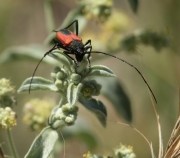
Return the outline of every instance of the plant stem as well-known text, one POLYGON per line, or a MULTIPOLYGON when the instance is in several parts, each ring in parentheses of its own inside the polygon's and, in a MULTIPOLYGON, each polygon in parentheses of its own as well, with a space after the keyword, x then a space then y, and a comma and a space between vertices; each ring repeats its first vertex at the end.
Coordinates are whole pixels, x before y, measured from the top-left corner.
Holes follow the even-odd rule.
POLYGON ((11 133, 9 129, 7 129, 7 135, 10 147, 14 158, 19 158, 16 150, 14 145, 11 133))
POLYGON ((62 95, 60 101, 58 105, 60 107, 68 102, 66 96, 64 95, 62 95))
POLYGON ((48 33, 53 32, 51 31, 55 28, 54 24, 55 26, 54 20, 52 7, 51 0, 45 0, 44 3, 44 8, 45 18, 47 30, 48 33))

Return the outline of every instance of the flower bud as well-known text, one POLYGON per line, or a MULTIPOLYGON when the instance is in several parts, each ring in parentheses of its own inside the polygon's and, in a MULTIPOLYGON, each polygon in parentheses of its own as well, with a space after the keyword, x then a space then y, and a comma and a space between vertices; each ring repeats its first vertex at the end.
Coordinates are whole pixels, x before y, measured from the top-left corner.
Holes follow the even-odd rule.
POLYGON ((113 3, 113 1, 111 0, 83 0, 85 1, 81 1, 80 5, 81 7, 81 11, 84 16, 88 18, 97 18, 101 21, 105 21, 111 14, 111 10, 113 3))
POLYGON ((56 73, 52 72, 51 75, 51 76, 55 82, 56 78, 56 73))
POLYGON ((77 84, 81 82, 81 76, 79 74, 73 73, 71 76, 71 82, 75 84, 77 84))
POLYGON ((60 71, 56 74, 56 78, 60 80, 62 80, 66 77, 65 76, 64 72, 60 71))
POLYGON ((58 66, 56 66, 54 69, 54 73, 57 73, 62 69, 58 66))
POLYGON ((55 84, 58 89, 62 89, 63 87, 63 81, 61 80, 56 80, 55 84))
MULTIPOLYGON (((70 126, 74 124, 77 117, 77 115, 78 107, 73 106, 67 103, 67 104, 64 105, 56 110, 56 112, 52 114, 54 116, 50 116, 51 120, 49 121, 51 122, 50 126, 54 128, 54 127, 58 128, 57 126, 57 124, 58 126, 57 121, 63 121, 65 125, 70 126)), ((63 125, 61 124, 63 123, 59 124, 59 125, 63 125)))

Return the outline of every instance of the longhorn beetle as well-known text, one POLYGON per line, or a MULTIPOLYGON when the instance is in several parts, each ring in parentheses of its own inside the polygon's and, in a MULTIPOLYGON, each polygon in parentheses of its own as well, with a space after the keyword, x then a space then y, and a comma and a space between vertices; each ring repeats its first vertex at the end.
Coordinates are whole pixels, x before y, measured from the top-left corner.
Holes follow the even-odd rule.
POLYGON ((90 59, 90 57, 92 53, 103 54, 117 59, 127 64, 132 67, 137 71, 144 81, 151 93, 156 103, 157 103, 156 97, 155 96, 147 82, 140 71, 134 66, 128 62, 122 59, 110 54, 104 52, 96 51, 92 51, 91 41, 90 39, 85 42, 85 44, 82 43, 82 39, 78 36, 78 20, 73 21, 73 22, 63 29, 61 29, 58 31, 53 30, 53 32, 56 32, 56 37, 58 41, 55 41, 55 45, 47 52, 44 55, 40 60, 37 65, 33 73, 30 83, 29 90, 29 94, 30 92, 31 86, 33 79, 33 78, 38 67, 41 62, 46 55, 50 54, 53 50, 58 49, 62 49, 64 50, 63 53, 72 60, 73 60, 76 66, 78 67, 78 62, 81 62, 85 54, 88 54, 87 59, 89 64, 89 68, 91 66, 90 59), (75 33, 71 32, 73 31, 68 30, 69 27, 73 25, 74 23, 75 25, 75 33), (75 59, 72 57, 69 55, 75 55, 75 59))

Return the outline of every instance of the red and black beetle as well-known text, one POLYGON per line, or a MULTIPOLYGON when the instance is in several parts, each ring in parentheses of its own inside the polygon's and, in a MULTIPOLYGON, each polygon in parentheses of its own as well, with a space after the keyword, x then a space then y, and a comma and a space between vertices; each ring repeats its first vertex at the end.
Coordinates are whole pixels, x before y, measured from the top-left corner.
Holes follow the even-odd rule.
POLYGON ((78 67, 78 62, 81 62, 85 54, 88 54, 87 59, 90 67, 90 64, 91 66, 90 59, 91 53, 95 53, 107 55, 117 59, 127 64, 135 69, 140 75, 149 89, 156 103, 157 103, 155 96, 147 82, 141 73, 136 67, 124 60, 115 56, 104 52, 96 51, 92 51, 91 41, 90 39, 85 42, 85 44, 82 43, 82 39, 78 36, 78 20, 75 20, 65 28, 58 31, 53 31, 57 33, 56 34, 57 41, 55 41, 55 45, 47 52, 46 52, 37 65, 33 73, 30 83, 29 90, 29 94, 30 92, 31 86, 33 78, 38 67, 41 62, 45 56, 52 52, 53 50, 57 49, 61 49, 65 50, 62 52, 68 57, 73 60, 77 67, 78 67), (67 29, 74 24, 75 22, 75 33, 74 33, 71 31, 67 29), (75 59, 72 57, 69 55, 75 55, 75 59))
MULTIPOLYGON (((56 36, 58 40, 53 48, 53 50, 59 48, 64 49, 64 53, 75 62, 76 66, 78 66, 78 62, 81 62, 85 54, 88 54, 88 59, 87 57, 89 64, 90 67, 90 59, 89 61, 91 50, 92 50, 91 41, 92 40, 88 40, 85 44, 82 43, 82 39, 78 36, 78 21, 76 20, 69 25, 65 28, 58 31, 53 31, 56 32, 56 36), (74 24, 75 22, 75 26, 76 32, 74 33, 67 29, 70 27, 70 26, 74 24), (70 56, 69 54, 73 54, 75 55, 75 59, 70 56)), ((50 51, 52 51, 51 49, 50 51)))

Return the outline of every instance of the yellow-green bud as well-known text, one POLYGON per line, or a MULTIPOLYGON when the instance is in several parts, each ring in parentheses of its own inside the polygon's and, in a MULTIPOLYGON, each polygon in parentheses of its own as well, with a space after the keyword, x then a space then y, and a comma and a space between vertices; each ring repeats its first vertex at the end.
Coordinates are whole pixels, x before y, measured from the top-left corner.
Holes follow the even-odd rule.
POLYGON ((56 73, 52 72, 51 75, 51 76, 55 82, 56 78, 56 73))
MULTIPOLYGON (((54 127, 54 123, 56 123, 59 119, 59 121, 63 121, 65 124, 69 126, 74 124, 77 117, 77 115, 78 107, 73 106, 68 103, 62 106, 63 107, 58 108, 51 118, 50 123, 51 121, 50 126, 54 127)), ((57 124, 56 127, 57 129, 57 124)))
POLYGON ((54 69, 54 73, 58 73, 61 69, 60 67, 56 66, 54 69))
POLYGON ((61 80, 56 80, 55 84, 57 88, 61 89, 62 87, 63 89, 63 81, 61 80))
POLYGON ((71 76, 71 82, 75 84, 77 84, 81 82, 81 76, 79 74, 73 73, 71 76))

